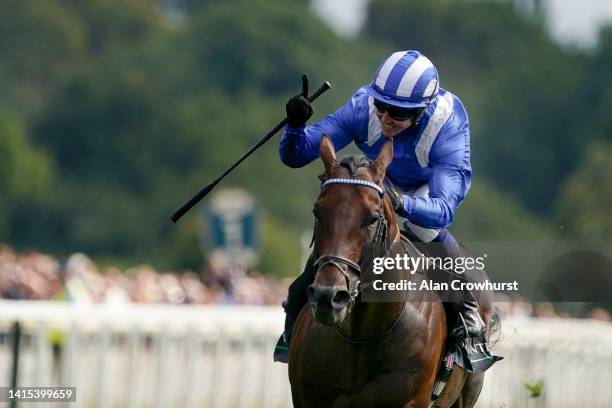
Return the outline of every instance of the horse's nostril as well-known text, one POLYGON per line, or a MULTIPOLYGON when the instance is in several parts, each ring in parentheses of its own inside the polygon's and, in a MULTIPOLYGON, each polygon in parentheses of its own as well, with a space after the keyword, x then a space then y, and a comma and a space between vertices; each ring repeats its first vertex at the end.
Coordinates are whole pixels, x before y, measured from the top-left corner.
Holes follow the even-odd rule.
POLYGON ((333 298, 332 303, 337 307, 346 307, 349 303, 351 299, 350 293, 348 291, 344 290, 340 290, 338 291, 337 291, 333 298))

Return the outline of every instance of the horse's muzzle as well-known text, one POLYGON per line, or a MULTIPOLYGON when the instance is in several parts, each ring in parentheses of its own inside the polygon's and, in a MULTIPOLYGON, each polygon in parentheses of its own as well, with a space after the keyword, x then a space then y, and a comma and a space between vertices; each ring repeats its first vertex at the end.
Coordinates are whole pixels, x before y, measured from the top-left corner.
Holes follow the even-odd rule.
POLYGON ((348 311, 348 307, 352 300, 349 292, 345 288, 336 286, 324 286, 314 283, 307 288, 307 296, 313 310, 314 319, 318 322, 329 325, 334 325, 343 321, 348 311))

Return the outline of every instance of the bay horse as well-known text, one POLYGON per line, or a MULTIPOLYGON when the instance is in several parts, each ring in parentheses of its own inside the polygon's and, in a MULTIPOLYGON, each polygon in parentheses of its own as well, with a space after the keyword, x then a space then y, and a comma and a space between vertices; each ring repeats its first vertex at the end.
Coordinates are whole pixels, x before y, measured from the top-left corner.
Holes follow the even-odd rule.
MULTIPOLYGON (((294 326, 289 356, 289 374, 293 403, 296 408, 323 407, 473 407, 482 387, 484 373, 470 374, 456 365, 441 396, 430 406, 432 391, 444 357, 447 328, 445 309, 441 302, 402 290, 400 301, 384 302, 364 302, 360 297, 368 271, 362 269, 363 243, 380 241, 387 247, 399 241, 400 233, 390 201, 384 193, 382 181, 393 156, 392 138, 385 142, 377 158, 373 162, 362 156, 338 163, 332 141, 324 134, 320 146, 320 156, 325 168, 324 183, 313 210, 316 220, 313 240, 316 272, 315 282, 307 289, 309 303, 303 307, 294 326)), ((411 274, 406 270, 387 270, 382 276, 395 281, 404 278, 414 280, 425 279, 424 274, 411 274)), ((419 252, 413 245, 399 245, 410 256, 418 256, 419 252)))

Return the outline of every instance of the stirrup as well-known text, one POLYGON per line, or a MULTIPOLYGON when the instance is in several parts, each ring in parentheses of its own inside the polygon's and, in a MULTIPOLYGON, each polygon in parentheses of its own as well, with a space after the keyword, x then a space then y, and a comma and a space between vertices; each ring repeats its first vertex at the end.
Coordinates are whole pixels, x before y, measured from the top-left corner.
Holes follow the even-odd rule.
POLYGON ((289 344, 290 336, 286 336, 284 332, 279 338, 275 347, 273 355, 273 359, 275 362, 288 363, 289 355, 289 344))

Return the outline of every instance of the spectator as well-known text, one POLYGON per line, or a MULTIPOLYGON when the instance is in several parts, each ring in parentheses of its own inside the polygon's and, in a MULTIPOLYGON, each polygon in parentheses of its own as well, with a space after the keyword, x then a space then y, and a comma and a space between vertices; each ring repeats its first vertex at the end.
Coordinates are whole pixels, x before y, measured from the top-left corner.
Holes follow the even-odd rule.
MULTIPOLYGON (((69 257, 63 268, 58 260, 51 256, 34 252, 18 255, 10 247, 0 245, 0 297, 7 299, 27 299, 31 300, 58 299, 89 303, 126 303, 217 304, 279 305, 286 294, 290 280, 275 280, 258 271, 249 271, 239 266, 232 265, 228 258, 220 252, 213 252, 208 258, 203 280, 193 271, 159 273, 149 266, 141 265, 122 271, 117 268, 109 268, 103 272, 84 254, 74 254, 69 257)), ((534 305, 523 299, 511 299, 501 296, 495 304, 503 317, 539 317, 543 318, 564 317, 568 315, 556 313, 551 303, 539 303, 534 305)), ((612 321, 610 314, 604 309, 595 307, 586 314, 586 318, 607 322, 612 321)))

